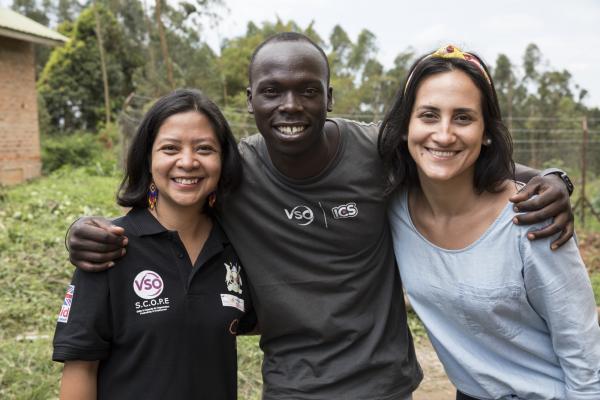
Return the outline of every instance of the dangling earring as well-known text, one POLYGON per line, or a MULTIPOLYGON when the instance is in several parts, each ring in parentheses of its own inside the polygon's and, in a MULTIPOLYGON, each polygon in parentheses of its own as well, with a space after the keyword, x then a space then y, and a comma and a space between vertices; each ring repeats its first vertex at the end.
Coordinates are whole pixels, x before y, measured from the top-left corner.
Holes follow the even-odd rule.
POLYGON ((158 190, 154 182, 155 181, 152 181, 149 187, 148 194, 148 205, 150 209, 150 210, 154 210, 156 206, 158 195, 158 190))
POLYGON ((210 208, 213 208, 215 204, 216 200, 216 192, 213 192, 209 194, 208 199, 208 204, 210 208))
POLYGON ((487 146, 491 145, 492 141, 491 138, 487 137, 486 137, 483 142, 484 145, 487 146))

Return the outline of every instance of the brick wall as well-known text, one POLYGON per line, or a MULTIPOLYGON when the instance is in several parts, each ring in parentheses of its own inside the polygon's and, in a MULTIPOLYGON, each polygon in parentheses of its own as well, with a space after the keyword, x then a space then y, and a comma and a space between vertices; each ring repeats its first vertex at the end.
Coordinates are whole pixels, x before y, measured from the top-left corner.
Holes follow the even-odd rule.
POLYGON ((0 36, 0 184, 14 184, 41 175, 41 165, 35 73, 34 51, 32 43, 12 39, 0 36))

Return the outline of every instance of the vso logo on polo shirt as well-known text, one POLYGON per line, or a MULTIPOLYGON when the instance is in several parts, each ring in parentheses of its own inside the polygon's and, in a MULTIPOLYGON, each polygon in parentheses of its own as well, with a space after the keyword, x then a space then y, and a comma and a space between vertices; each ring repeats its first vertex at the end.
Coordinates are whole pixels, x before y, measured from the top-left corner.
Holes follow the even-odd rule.
POLYGON ((157 297, 162 293, 164 285, 162 279, 158 274, 150 270, 146 270, 139 273, 134 280, 133 285, 134 290, 136 294, 140 297, 144 299, 153 299, 157 297))
POLYGON ((159 298, 164 289, 164 282, 158 273, 150 270, 144 270, 136 275, 133 282, 133 288, 136 295, 145 300, 135 302, 136 313, 141 315, 165 311, 170 307, 168 297, 159 298))
POLYGON ((289 210, 286 207, 284 210, 288 220, 296 222, 299 226, 304 226, 308 225, 312 223, 314 219, 314 215, 312 210, 308 207, 304 205, 299 205, 289 210))

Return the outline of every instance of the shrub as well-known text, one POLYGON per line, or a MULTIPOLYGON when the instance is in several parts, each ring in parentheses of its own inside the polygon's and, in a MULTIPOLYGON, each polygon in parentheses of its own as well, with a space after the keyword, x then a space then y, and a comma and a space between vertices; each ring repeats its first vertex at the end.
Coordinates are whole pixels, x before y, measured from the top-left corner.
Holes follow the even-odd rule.
POLYGON ((76 133, 71 135, 49 136, 42 137, 42 156, 43 170, 46 174, 65 166, 76 167, 82 166, 91 168, 90 172, 100 175, 113 175, 117 169, 116 166, 116 159, 113 153, 110 149, 106 149, 97 136, 89 133, 76 133))

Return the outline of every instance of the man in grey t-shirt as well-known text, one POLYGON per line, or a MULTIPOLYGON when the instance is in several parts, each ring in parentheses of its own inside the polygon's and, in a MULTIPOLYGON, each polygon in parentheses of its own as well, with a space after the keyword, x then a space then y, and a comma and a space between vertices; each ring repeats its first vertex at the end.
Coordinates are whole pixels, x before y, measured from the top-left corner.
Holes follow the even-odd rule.
MULTIPOLYGON (((265 355, 263 366, 265 399, 345 399, 396 400, 408 398, 422 378, 407 325, 401 287, 394 263, 383 193, 383 174, 376 148, 377 127, 341 120, 326 120, 327 111, 331 111, 332 99, 327 58, 321 49, 304 36, 292 32, 274 36, 259 46, 253 55, 249 73, 248 109, 254 116, 260 133, 239 143, 245 166, 242 188, 224 205, 221 220, 248 273, 262 336, 261 345, 265 355)), ((115 244, 122 246, 118 231, 102 222, 92 221, 115 233, 101 241, 87 218, 74 225, 70 241, 72 262, 83 268, 95 269, 88 261, 104 262, 115 258, 115 244), (98 245, 88 247, 89 240, 105 243, 100 254, 90 258, 88 251, 98 252, 98 245)))

